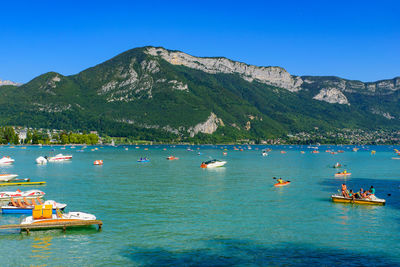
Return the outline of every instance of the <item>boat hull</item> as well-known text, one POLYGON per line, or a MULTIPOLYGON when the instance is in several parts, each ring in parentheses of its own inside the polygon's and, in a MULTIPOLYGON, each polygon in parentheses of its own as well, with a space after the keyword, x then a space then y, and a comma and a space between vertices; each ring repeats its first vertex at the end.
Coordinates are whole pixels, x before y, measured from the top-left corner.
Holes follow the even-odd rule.
POLYGON ((349 198, 334 196, 331 197, 333 202, 340 203, 358 204, 367 205, 385 205, 385 200, 380 201, 364 199, 354 199, 354 200, 349 198))
MULTIPOLYGON (((34 208, 18 208, 6 207, 2 207, 1 210, 2 214, 32 214, 32 209, 34 208)), ((56 214, 56 209, 53 209, 53 214, 56 214)), ((64 208, 59 209, 62 210, 64 210, 64 208)))
POLYGON ((287 182, 282 183, 278 183, 274 184, 275 187, 279 187, 288 185, 289 184, 291 183, 287 181, 287 182))

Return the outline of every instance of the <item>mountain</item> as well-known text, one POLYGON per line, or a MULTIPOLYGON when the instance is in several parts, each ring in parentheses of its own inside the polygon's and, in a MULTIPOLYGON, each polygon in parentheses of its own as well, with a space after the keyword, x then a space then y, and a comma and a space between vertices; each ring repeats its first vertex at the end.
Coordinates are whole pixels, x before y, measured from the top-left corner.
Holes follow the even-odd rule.
POLYGON ((367 83, 334 77, 294 76, 281 67, 258 67, 220 57, 208 58, 192 56, 179 51, 168 50, 161 47, 142 47, 127 51, 105 62, 74 75, 66 76, 53 72, 46 73, 18 87, 0 87, 0 123, 4 125, 18 125, 47 128, 64 129, 94 130, 113 136, 130 136, 137 139, 166 141, 188 139, 206 142, 213 141, 221 142, 242 139, 262 139, 273 138, 302 131, 309 131, 316 127, 327 130, 346 128, 377 129, 377 128, 398 129, 400 125, 400 107, 398 103, 400 84, 400 78, 367 83))
POLYGON ((22 83, 18 83, 8 80, 1 80, 0 78, 0 86, 18 86, 22 85, 22 83))

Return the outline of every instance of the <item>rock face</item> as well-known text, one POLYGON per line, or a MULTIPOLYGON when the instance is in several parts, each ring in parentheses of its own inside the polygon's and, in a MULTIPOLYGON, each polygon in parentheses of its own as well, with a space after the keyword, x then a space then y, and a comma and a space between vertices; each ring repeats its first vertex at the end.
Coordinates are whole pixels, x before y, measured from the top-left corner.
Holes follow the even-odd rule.
POLYGON ((9 80, 1 80, 0 78, 0 86, 7 85, 19 86, 23 84, 21 83, 19 83, 13 82, 9 80))
POLYGON ((321 90, 320 91, 315 97, 314 95, 313 99, 314 99, 331 103, 345 104, 350 105, 346 96, 337 88, 325 88, 321 90))
POLYGON ((244 79, 250 82, 255 80, 267 84, 287 89, 287 90, 295 92, 301 89, 302 79, 299 77, 290 75, 285 69, 278 67, 261 67, 244 64, 246 63, 237 62, 224 58, 209 58, 195 57, 179 51, 171 51, 161 48, 149 47, 146 51, 147 54, 154 56, 158 56, 170 63, 176 65, 182 65, 191 68, 214 74, 217 73, 237 73, 244 79))
POLYGON ((203 133, 210 134, 214 133, 217 129, 219 125, 224 125, 222 120, 217 117, 214 113, 211 113, 207 120, 205 122, 201 123, 189 128, 188 131, 189 132, 191 137, 195 136, 196 134, 200 132, 203 133))

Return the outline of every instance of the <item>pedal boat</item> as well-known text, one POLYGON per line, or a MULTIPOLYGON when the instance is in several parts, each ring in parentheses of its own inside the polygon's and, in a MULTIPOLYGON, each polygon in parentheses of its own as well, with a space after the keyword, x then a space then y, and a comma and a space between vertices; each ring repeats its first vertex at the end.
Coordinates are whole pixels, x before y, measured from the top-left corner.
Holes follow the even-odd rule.
POLYGON ((381 199, 377 198, 374 196, 370 196, 370 198, 361 199, 357 199, 357 198, 353 200, 352 198, 347 198, 343 196, 338 194, 335 194, 331 196, 333 202, 340 203, 362 204, 371 205, 385 205, 385 199, 381 199))
POLYGON ((45 205, 51 205, 52 207, 52 213, 55 214, 57 209, 62 210, 64 210, 67 205, 66 204, 58 203, 52 200, 48 200, 43 203, 40 199, 34 200, 36 199, 31 199, 31 203, 29 203, 28 199, 25 198, 23 202, 19 199, 15 201, 13 198, 9 203, 9 205, 1 206, 1 212, 4 214, 32 214, 32 211, 37 203, 45 205))
POLYGON ((202 163, 200 167, 203 168, 215 168, 224 166, 227 162, 225 161, 218 161, 220 160, 212 159, 214 160, 207 161, 202 163))
POLYGON ((342 172, 338 172, 340 173, 335 173, 335 177, 344 177, 349 176, 352 174, 347 172, 346 173, 342 172))
POLYGON ((34 225, 32 224, 38 225, 42 224, 44 227, 49 226, 49 228, 53 228, 53 224, 62 223, 86 221, 95 220, 97 219, 94 215, 82 212, 73 212, 63 213, 59 210, 57 210, 56 214, 53 214, 51 205, 45 205, 44 208, 40 205, 36 205, 32 211, 32 216, 27 217, 22 220, 21 225, 34 225))
POLYGON ((30 199, 34 199, 41 198, 46 194, 42 191, 38 190, 34 190, 22 191, 19 190, 15 191, 8 191, 0 192, 0 202, 9 201, 7 202, 11 201, 11 198, 17 199, 21 199, 25 197, 25 198, 30 199))

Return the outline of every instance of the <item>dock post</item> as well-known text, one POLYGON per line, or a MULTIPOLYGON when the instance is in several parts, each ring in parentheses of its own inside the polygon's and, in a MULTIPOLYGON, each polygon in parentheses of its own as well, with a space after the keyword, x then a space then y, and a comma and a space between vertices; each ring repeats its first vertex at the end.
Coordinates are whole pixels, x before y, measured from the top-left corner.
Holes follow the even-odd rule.
POLYGON ((66 226, 64 224, 63 228, 63 232, 66 232, 66 226))
POLYGON ((98 226, 98 231, 101 231, 102 227, 102 223, 99 223, 98 226))
POLYGON ((30 233, 30 229, 28 228, 26 228, 26 232, 28 236, 30 233))

